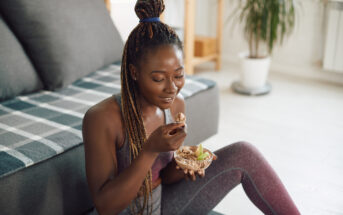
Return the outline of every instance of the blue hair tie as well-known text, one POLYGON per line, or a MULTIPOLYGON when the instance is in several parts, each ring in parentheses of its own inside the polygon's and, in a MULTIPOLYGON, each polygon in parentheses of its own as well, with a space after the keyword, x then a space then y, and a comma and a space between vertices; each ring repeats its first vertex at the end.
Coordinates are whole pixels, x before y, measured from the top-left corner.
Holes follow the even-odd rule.
POLYGON ((139 21, 141 22, 160 22, 160 18, 158 17, 153 17, 151 18, 146 18, 139 21))

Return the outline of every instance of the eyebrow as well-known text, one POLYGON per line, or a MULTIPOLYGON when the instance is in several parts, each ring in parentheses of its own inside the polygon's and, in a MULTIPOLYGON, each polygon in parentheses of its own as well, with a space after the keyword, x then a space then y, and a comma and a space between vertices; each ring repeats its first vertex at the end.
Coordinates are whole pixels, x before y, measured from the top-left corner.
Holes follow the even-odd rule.
MULTIPOLYGON (((151 74, 156 73, 166 73, 166 71, 161 71, 155 70, 151 72, 151 74)), ((185 67, 181 66, 180 67, 174 70, 174 72, 178 71, 184 68, 185 67)))

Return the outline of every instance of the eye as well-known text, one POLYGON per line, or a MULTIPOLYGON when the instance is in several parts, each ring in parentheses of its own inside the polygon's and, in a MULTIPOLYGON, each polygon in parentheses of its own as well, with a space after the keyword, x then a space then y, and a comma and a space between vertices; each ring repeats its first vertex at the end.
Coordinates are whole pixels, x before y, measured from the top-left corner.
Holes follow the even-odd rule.
POLYGON ((176 79, 180 79, 184 77, 184 75, 178 75, 180 76, 175 76, 176 79))
POLYGON ((162 82, 164 79, 153 78, 153 81, 156 82, 162 82))

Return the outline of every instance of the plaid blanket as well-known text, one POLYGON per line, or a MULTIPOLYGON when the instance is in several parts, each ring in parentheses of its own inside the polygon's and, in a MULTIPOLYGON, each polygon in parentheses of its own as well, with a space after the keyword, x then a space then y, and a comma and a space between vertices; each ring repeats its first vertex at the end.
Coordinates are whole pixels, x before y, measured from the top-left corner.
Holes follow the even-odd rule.
MULTIPOLYGON (((82 125, 82 120, 85 113, 91 106, 112 95, 120 92, 120 66, 116 65, 111 65, 103 69, 97 71, 77 81, 68 87, 58 91, 42 91, 38 93, 22 96, 0 103, 0 178, 57 155, 67 150, 82 144, 82 137, 81 133, 82 125)), ((194 76, 186 77, 186 82, 184 87, 181 92, 185 99, 193 95, 214 86, 214 82, 194 76)))

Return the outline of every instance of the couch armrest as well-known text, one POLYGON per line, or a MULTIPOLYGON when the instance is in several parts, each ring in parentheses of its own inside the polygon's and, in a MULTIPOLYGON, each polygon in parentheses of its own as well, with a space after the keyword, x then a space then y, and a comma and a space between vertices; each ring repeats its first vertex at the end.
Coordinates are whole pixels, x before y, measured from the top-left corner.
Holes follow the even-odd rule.
POLYGON ((185 141, 185 145, 196 145, 217 133, 218 129, 219 119, 219 93, 218 86, 216 85, 211 88, 194 95, 186 99, 186 113, 188 129, 188 133, 187 137, 185 141))

